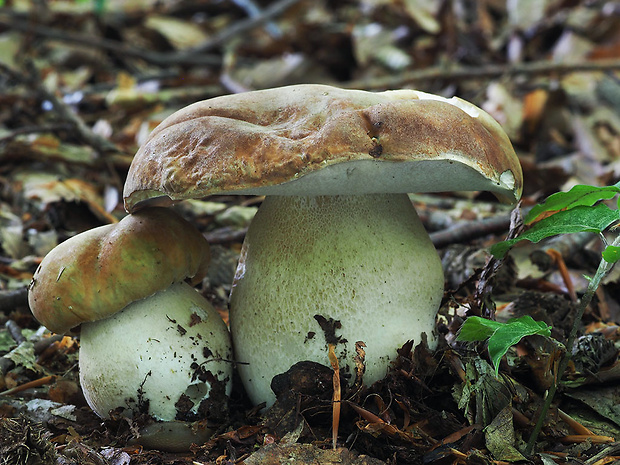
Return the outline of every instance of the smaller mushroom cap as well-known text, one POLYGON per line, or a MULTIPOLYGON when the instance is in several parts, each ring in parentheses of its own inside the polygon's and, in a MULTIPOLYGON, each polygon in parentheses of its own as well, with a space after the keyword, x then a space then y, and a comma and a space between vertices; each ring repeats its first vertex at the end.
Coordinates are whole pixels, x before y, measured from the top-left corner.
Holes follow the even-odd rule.
POLYGON ((342 89, 323 85, 298 85, 218 97, 193 104, 171 115, 156 128, 134 157, 124 189, 125 206, 130 212, 149 204, 165 205, 171 201, 227 193, 266 195, 321 195, 430 192, 464 190, 487 190, 506 200, 513 201, 521 197, 522 171, 517 157, 506 134, 495 120, 481 109, 456 97, 450 99, 414 90, 375 92, 342 89))
POLYGON ((170 209, 154 207, 146 209, 124 218, 117 224, 102 226, 77 235, 63 242, 46 255, 34 275, 29 291, 29 302, 30 308, 37 320, 53 332, 63 333, 82 323, 104 319, 116 313, 132 302, 149 296, 177 282, 193 277, 196 282, 205 276, 210 257, 208 242, 192 225, 170 209))

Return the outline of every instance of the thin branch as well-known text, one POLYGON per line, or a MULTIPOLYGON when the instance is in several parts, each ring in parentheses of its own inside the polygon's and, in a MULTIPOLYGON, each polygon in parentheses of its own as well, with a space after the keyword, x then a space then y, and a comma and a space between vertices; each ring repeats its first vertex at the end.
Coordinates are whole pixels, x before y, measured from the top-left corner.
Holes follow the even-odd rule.
POLYGON ((599 452, 584 462, 587 465, 593 465, 606 458, 617 455, 620 451, 620 441, 610 445, 599 452))
POLYGON ((0 312, 7 314, 12 311, 19 307, 24 307, 28 305, 27 297, 28 293, 27 288, 26 287, 15 290, 6 290, 0 291, 0 312))
POLYGON ((247 228, 241 228, 241 229, 229 227, 222 227, 205 234, 205 237, 210 244, 223 244, 231 242, 242 242, 247 232, 247 228))
POLYGON ((105 50, 124 57, 140 58, 152 64, 160 66, 167 66, 176 64, 191 65, 220 65, 222 60, 219 56, 211 55, 205 55, 179 56, 175 53, 162 53, 133 47, 118 41, 97 37, 90 35, 66 31, 14 18, 0 18, 0 26, 32 35, 90 47, 105 50))
POLYGON ((194 48, 178 52, 166 53, 151 51, 130 46, 120 42, 103 38, 94 38, 89 35, 65 31, 26 21, 15 18, 0 18, 0 26, 41 37, 79 44, 108 51, 126 57, 140 58, 148 62, 159 66, 182 65, 211 65, 219 66, 222 62, 221 56, 205 54, 206 52, 218 47, 237 36, 271 21, 274 18, 282 14, 289 8, 302 0, 281 0, 272 4, 257 15, 237 22, 217 34, 213 38, 194 48))
MULTIPOLYGON (((261 16, 262 12, 262 8, 257 5, 253 0, 232 0, 236 5, 243 9, 250 18, 261 16)), ((265 28, 270 35, 274 38, 279 38, 283 35, 280 29, 274 22, 269 21, 265 26, 265 28)))
MULTIPOLYGON (((505 259, 501 259, 491 256, 487 261, 480 275, 472 301, 471 305, 476 314, 492 320, 495 320, 495 307, 490 299, 493 283, 493 278, 503 263, 505 259)), ((521 207, 520 203, 512 210, 510 218, 510 226, 507 238, 508 240, 517 236, 522 228, 523 222, 521 207)))
POLYGON ((100 153, 111 152, 122 152, 113 143, 101 136, 93 132, 76 113, 53 92, 46 88, 42 81, 38 70, 31 60, 25 60, 24 65, 26 69, 26 73, 22 73, 0 63, 0 71, 10 76, 13 80, 24 83, 37 93, 43 99, 49 101, 52 105, 56 114, 63 120, 72 125, 80 138, 87 144, 92 147, 100 153))
POLYGON ((465 67, 456 64, 452 65, 414 70, 388 76, 350 81, 340 85, 346 88, 374 89, 381 88, 396 88, 401 87, 405 84, 423 81, 440 80, 459 81, 483 78, 493 78, 503 76, 528 75, 563 74, 575 72, 594 72, 620 70, 620 59, 602 59, 572 63, 555 62, 548 60, 514 64, 496 64, 474 67, 465 67))
POLYGON ((7 390, 0 392, 0 396, 6 396, 15 394, 21 392, 25 390, 43 386, 47 384, 51 384, 55 381, 56 377, 52 375, 49 375, 44 377, 19 385, 7 390))
POLYGON ((184 54, 189 55, 208 51, 220 46, 234 37, 246 32, 252 29, 267 23, 274 18, 282 14, 293 5, 300 2, 300 0, 281 0, 270 5, 258 14, 247 19, 236 22, 229 27, 223 30, 210 39, 194 48, 185 51, 184 54))
POLYGON ((86 143, 94 148, 101 153, 109 151, 119 152, 120 151, 113 143, 101 136, 93 132, 75 112, 52 92, 45 87, 42 82, 38 71, 32 61, 27 60, 25 64, 28 72, 31 77, 30 81, 43 98, 51 102, 58 115, 64 120, 74 125, 79 135, 86 143))
POLYGON ((492 234, 500 233, 509 229, 510 225, 510 215, 503 215, 501 216, 496 216, 480 220, 460 222, 444 230, 434 232, 430 234, 431 240, 436 248, 441 248, 451 244, 465 242, 492 234))
POLYGON ((4 324, 6 329, 13 339, 17 344, 20 344, 26 340, 26 339, 22 333, 22 330, 14 320, 10 319, 4 324))
POLYGON ((26 126, 14 129, 5 135, 0 137, 0 143, 7 142, 16 138, 21 135, 28 134, 46 133, 60 131, 70 131, 74 129, 73 125, 68 123, 54 123, 50 124, 35 126, 26 126))

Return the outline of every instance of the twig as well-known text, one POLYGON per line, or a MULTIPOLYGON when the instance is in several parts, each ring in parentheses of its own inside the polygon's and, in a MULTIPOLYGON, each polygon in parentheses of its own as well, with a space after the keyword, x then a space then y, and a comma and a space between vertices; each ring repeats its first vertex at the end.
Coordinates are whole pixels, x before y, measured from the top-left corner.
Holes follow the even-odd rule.
POLYGON ((231 242, 242 242, 244 239, 247 232, 247 228, 243 228, 239 229, 231 227, 222 227, 209 232, 205 234, 207 241, 211 244, 223 244, 231 242))
POLYGON ((36 360, 37 364, 41 364, 47 360, 53 358, 56 354, 61 353, 66 353, 70 348, 74 346, 75 340, 71 337, 67 336, 63 336, 60 340, 56 340, 47 346, 38 356, 36 360))
POLYGON ((52 375, 46 376, 23 384, 7 390, 0 392, 0 396, 12 395, 13 394, 29 389, 42 386, 48 384, 53 383, 56 377, 52 375))
MULTIPOLYGON (((234 3, 241 8, 247 13, 250 18, 256 18, 262 14, 262 9, 252 0, 233 0, 234 3)), ((270 35, 275 38, 280 38, 282 35, 280 28, 273 22, 270 21, 266 23, 265 28, 270 35)))
POLYGON ((0 312, 7 313, 13 310, 18 307, 24 307, 28 305, 27 298, 27 288, 26 287, 16 290, 0 291, 0 312))
POLYGON ((217 34, 212 38, 203 43, 189 50, 184 50, 183 55, 189 55, 206 52, 220 46, 234 37, 254 28, 262 25, 268 22, 272 19, 282 14, 289 8, 301 0, 280 0, 270 5, 255 16, 237 22, 217 34))
POLYGON ((558 408, 558 413, 561 419, 571 427, 576 434, 581 435, 592 436, 596 434, 590 430, 585 426, 575 420, 563 411, 558 408))
POLYGON ((604 458, 617 455, 620 451, 620 441, 610 445, 585 461, 585 464, 592 465, 598 463, 598 461, 604 458))
POLYGON ((463 437, 468 434, 473 430, 479 426, 475 425, 470 425, 460 429, 460 430, 456 431, 445 437, 436 443, 432 448, 432 450, 436 449, 437 447, 441 447, 442 445, 451 443, 455 442, 459 440, 463 437))
POLYGON ((65 121, 73 126, 79 137, 87 144, 92 147, 100 153, 111 152, 121 152, 113 143, 93 132, 75 112, 52 92, 45 87, 40 77, 39 71, 31 60, 25 59, 24 64, 27 73, 22 73, 0 63, 0 70, 19 82, 23 82, 39 94, 42 99, 49 101, 52 105, 57 115, 65 121))
MULTIPOLYGON (((503 263, 504 259, 498 259, 492 256, 487 261, 482 271, 475 290, 471 305, 474 315, 479 315, 494 320, 495 318, 495 306, 490 302, 490 298, 492 286, 492 280, 503 263)), ((510 219, 510 228, 507 239, 515 238, 522 227, 522 220, 520 202, 512 212, 510 219)))
POLYGON ((42 82, 37 68, 31 60, 26 60, 25 65, 29 74, 31 83, 38 93, 52 104, 57 114, 64 120, 74 125, 79 135, 83 141, 94 148, 101 153, 109 151, 121 152, 113 143, 93 132, 75 112, 52 92, 45 87, 42 82))
POLYGON ((26 340, 22 333, 22 330, 14 320, 10 319, 5 323, 5 327, 13 339, 17 344, 20 344, 26 340))
POLYGON ((35 126, 26 126, 14 129, 9 133, 1 137, 0 138, 0 143, 6 142, 16 138, 21 135, 27 134, 44 133, 66 130, 73 130, 73 125, 66 123, 54 123, 52 124, 43 125, 35 126))
POLYGON ((551 74, 563 74, 575 72, 593 72, 615 70, 620 69, 620 59, 600 59, 602 60, 585 61, 577 63, 560 63, 546 60, 515 64, 496 64, 474 67, 466 67, 458 65, 452 65, 414 70, 397 74, 375 78, 354 80, 340 85, 346 88, 361 88, 365 89, 390 88, 398 88, 407 83, 445 79, 451 81, 457 81, 504 76, 551 74))
POLYGON ((612 443, 615 441, 613 437, 604 436, 596 435, 568 435, 560 438, 560 442, 565 443, 580 443, 588 441, 593 444, 597 444, 612 443))
POLYGON ((219 66, 222 61, 221 57, 213 55, 197 54, 190 55, 175 53, 163 53, 136 48, 114 40, 96 37, 89 35, 65 31, 26 21, 15 18, 6 19, 0 17, 0 26, 41 37, 67 42, 104 50, 126 57, 139 58, 152 64, 160 66, 181 65, 202 65, 219 66))
POLYGON ((109 51, 124 57, 133 57, 142 59, 152 64, 161 66, 180 65, 213 65, 218 66, 223 62, 220 56, 206 54, 206 52, 222 45, 236 36, 269 22, 274 18, 282 14, 289 8, 302 0, 281 0, 270 5, 255 16, 237 22, 217 34, 211 39, 191 49, 172 53, 164 53, 136 48, 119 42, 103 38, 94 38, 88 35, 64 31, 25 21, 16 18, 6 19, 0 18, 0 26, 39 36, 62 41, 84 45, 109 51))
POLYGON ((556 264, 558 270, 563 280, 567 290, 570 297, 573 302, 577 302, 578 298, 569 272, 565 262, 563 258, 562 254, 554 249, 548 249, 546 252, 553 260, 556 264))
POLYGON ((53 334, 52 336, 46 337, 40 339, 34 343, 34 348, 35 354, 39 356, 49 349, 49 347, 55 343, 62 341, 65 336, 61 334, 53 334))
POLYGON ((451 244, 464 242, 491 234, 502 232, 508 230, 510 223, 510 215, 497 216, 481 220, 461 222, 444 230, 435 232, 430 234, 431 240, 436 248, 441 248, 451 244))

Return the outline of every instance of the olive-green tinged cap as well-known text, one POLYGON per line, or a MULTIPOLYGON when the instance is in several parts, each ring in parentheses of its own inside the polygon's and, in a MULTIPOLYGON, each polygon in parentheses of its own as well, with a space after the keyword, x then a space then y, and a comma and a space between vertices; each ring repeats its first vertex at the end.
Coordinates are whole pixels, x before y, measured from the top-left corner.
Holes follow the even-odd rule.
POLYGON ((118 223, 99 227, 77 235, 60 244, 45 257, 36 271, 28 295, 31 310, 38 321, 53 332, 63 333, 80 324, 109 317, 119 311, 132 302, 149 296, 187 278, 202 279, 206 272, 210 257, 208 243, 199 231, 171 209, 153 207, 127 216, 118 223))

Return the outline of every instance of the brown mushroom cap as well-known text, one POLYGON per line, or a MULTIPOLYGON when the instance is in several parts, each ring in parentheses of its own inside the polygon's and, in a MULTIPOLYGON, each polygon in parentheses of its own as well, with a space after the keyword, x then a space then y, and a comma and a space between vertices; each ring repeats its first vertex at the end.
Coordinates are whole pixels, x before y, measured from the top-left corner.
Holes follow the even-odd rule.
POLYGON ((487 190, 512 201, 520 197, 522 184, 521 168, 510 142, 498 123, 484 111, 458 98, 448 99, 412 90, 387 91, 378 93, 342 89, 321 85, 298 85, 219 97, 193 104, 171 115, 157 127, 137 153, 130 169, 124 192, 126 209, 134 211, 153 201, 164 205, 173 200, 199 198, 218 193, 299 195, 349 194, 468 190, 487 190))
POLYGON ((43 260, 35 273, 29 292, 29 302, 31 310, 38 321, 53 332, 62 333, 84 322, 94 321, 111 316, 132 302, 149 296, 189 277, 200 280, 205 275, 210 256, 208 244, 202 235, 193 226, 171 210, 164 208, 149 208, 123 218, 119 223, 96 228, 70 238, 53 249, 43 260))

